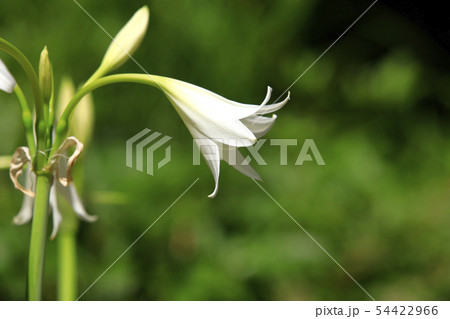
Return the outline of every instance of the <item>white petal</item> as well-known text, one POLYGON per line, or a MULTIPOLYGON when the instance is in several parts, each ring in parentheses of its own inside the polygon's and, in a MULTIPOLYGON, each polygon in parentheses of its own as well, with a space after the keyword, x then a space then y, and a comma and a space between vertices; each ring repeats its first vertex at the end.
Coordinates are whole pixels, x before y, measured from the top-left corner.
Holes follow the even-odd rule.
POLYGON ((266 96, 265 98, 260 106, 260 108, 266 105, 269 101, 271 96, 272 90, 273 89, 269 86, 268 85, 267 90, 266 96))
POLYGON ((33 214, 34 202, 34 198, 24 195, 21 208, 17 215, 13 218, 13 223, 16 225, 20 225, 28 223, 31 219, 33 214))
POLYGON ((58 182, 57 186, 58 188, 58 192, 64 196, 65 198, 70 204, 74 212, 82 219, 89 222, 93 222, 97 220, 97 216, 89 215, 86 211, 78 194, 74 185, 72 184, 66 187, 61 184, 58 182))
POLYGON ((16 82, 14 78, 9 71, 6 66, 0 58, 0 90, 4 91, 8 93, 12 93, 13 92, 16 85, 16 82))
POLYGON ((290 92, 288 92, 288 97, 287 95, 286 99, 281 102, 274 104, 265 105, 260 108, 256 113, 259 114, 265 114, 274 112, 282 108, 290 99, 290 92))
POLYGON ((258 173, 247 163, 244 157, 238 149, 222 146, 221 151, 222 159, 237 170, 243 174, 251 178, 256 179, 261 181, 262 180, 258 173))
MULTIPOLYGON (((220 156, 218 148, 216 144, 215 145, 213 141, 209 147, 208 145, 208 154, 204 156, 205 160, 213 175, 215 183, 215 187, 213 191, 210 195, 208 195, 209 198, 213 198, 217 195, 219 183, 220 167, 220 156)), ((205 152, 205 150, 201 153, 205 152)), ((204 145, 203 148, 204 150, 204 145)))
POLYGON ((211 115, 215 117, 222 117, 240 119, 255 113, 261 106, 260 105, 244 104, 235 102, 227 99, 213 92, 192 84, 178 80, 164 77, 158 77, 157 79, 158 84, 164 88, 166 94, 168 94, 176 99, 181 101, 193 110, 199 113, 211 115))
POLYGON ((219 113, 215 115, 210 114, 200 113, 194 110, 188 105, 177 99, 171 96, 167 96, 188 127, 193 126, 205 136, 217 142, 221 142, 224 140, 232 140, 237 142, 232 144, 240 147, 251 146, 256 142, 256 138, 254 135, 239 119, 222 116, 219 113))
POLYGON ((57 234, 58 231, 62 221, 62 215, 58 207, 57 203, 57 199, 56 186, 52 185, 50 189, 49 199, 49 203, 52 211, 53 221, 53 228, 52 233, 50 237, 51 240, 53 240, 57 234))
MULTIPOLYGON (((21 208, 19 212, 13 219, 13 223, 16 225, 21 225, 26 223, 30 221, 33 215, 34 205, 34 198, 27 195, 24 195, 21 208)), ((26 174, 25 188, 29 189, 34 191, 35 185, 35 175, 31 171, 28 166, 26 174)))
POLYGON ((253 115, 244 119, 240 121, 249 128, 257 138, 259 138, 263 136, 271 129, 274 124, 277 117, 274 113, 271 117, 266 117, 258 115, 253 115))
POLYGON ((193 136, 196 143, 200 151, 212 173, 214 178, 215 183, 215 187, 212 193, 207 197, 213 198, 217 195, 220 171, 220 154, 218 145, 213 141, 205 136, 195 128, 191 126, 187 126, 193 136))
POLYGON ((252 146, 256 141, 256 137, 248 127, 238 120, 260 113, 281 108, 288 100, 272 105, 266 105, 271 96, 272 89, 268 86, 266 97, 261 105, 254 105, 237 103, 205 89, 185 82, 169 78, 157 77, 156 82, 162 87, 164 92, 183 119, 187 126, 191 125, 196 127, 199 132, 216 142, 221 143, 225 140, 235 140, 233 144, 239 147, 252 146))

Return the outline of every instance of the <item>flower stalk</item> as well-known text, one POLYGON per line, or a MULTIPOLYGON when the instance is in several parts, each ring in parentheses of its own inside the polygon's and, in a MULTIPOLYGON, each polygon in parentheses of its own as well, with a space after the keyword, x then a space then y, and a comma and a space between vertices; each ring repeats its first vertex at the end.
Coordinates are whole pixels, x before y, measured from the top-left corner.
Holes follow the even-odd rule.
POLYGON ((39 81, 37 75, 28 59, 27 59, 24 54, 13 45, 4 39, 0 38, 0 49, 11 55, 21 66, 25 72, 27 76, 31 86, 33 94, 36 109, 37 119, 43 115, 42 98, 40 90, 39 81))
POLYGON ((77 297, 77 251, 76 236, 79 223, 75 215, 69 213, 65 214, 67 210, 63 208, 63 215, 64 215, 60 231, 57 240, 58 268, 58 300, 63 301, 74 301, 77 297))
POLYGON ((153 75, 139 74, 118 74, 107 76, 91 82, 83 87, 75 94, 66 107, 58 122, 57 121, 55 139, 53 145, 55 146, 50 154, 50 158, 53 154, 57 147, 59 147, 67 136, 69 128, 69 124, 77 106, 84 97, 96 89, 107 85, 119 83, 136 83, 148 85, 159 88, 158 80, 163 78, 162 77, 153 75))
POLYGON ((22 120, 25 128, 25 132, 28 146, 32 157, 36 152, 34 136, 33 119, 32 112, 22 91, 19 85, 15 85, 14 92, 18 100, 22 110, 22 120))
POLYGON ((48 211, 48 203, 50 187, 50 178, 46 175, 38 175, 37 179, 35 201, 30 243, 28 267, 28 300, 33 301, 41 300, 44 265, 44 261, 47 231, 48 211))

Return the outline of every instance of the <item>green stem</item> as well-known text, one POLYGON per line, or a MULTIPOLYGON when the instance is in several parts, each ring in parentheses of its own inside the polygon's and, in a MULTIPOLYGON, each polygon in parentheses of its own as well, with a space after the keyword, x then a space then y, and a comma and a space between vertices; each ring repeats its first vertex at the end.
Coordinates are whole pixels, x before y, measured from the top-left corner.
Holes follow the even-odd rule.
POLYGON ((105 75, 107 70, 105 70, 101 65, 91 76, 83 85, 83 87, 89 86, 88 85, 102 77, 104 75, 105 75))
POLYGON ((65 214, 59 234, 57 238, 58 262, 58 300, 63 301, 74 301, 77 297, 77 278, 76 235, 78 222, 74 214, 71 211, 69 214, 65 214))
POLYGON ((76 107, 83 97, 98 88, 111 84, 128 82, 149 85, 159 88, 162 88, 158 83, 164 80, 163 77, 154 75, 138 74, 118 74, 104 77, 97 80, 91 81, 82 87, 74 96, 65 109, 60 119, 57 124, 56 131, 56 136, 53 144, 54 146, 50 155, 51 156, 62 143, 68 133, 69 123, 76 107))
POLYGON ((0 170, 3 169, 8 169, 10 168, 10 164, 12 157, 12 156, 7 155, 9 156, 0 156, 0 170))
POLYGON ((25 72, 30 82, 34 98, 36 111, 38 121, 43 114, 42 101, 41 93, 39 85, 39 81, 35 72, 31 64, 22 52, 13 45, 4 39, 0 38, 0 49, 6 52, 12 56, 21 66, 25 72))
POLYGON ((35 172, 37 172, 42 168, 45 163, 45 156, 43 152, 46 148, 46 141, 47 139, 46 134, 45 111, 43 107, 43 102, 38 78, 34 69, 29 61, 22 52, 13 45, 0 37, 0 49, 11 55, 21 66, 29 79, 34 98, 36 114, 36 118, 34 131, 37 137, 36 142, 36 150, 33 163, 35 172))
POLYGON ((32 157, 34 157, 36 150, 35 142, 34 137, 33 118, 31 109, 30 109, 26 99, 19 85, 16 85, 14 91, 21 107, 22 111, 22 119, 24 124, 27 142, 30 152, 32 157))
POLYGON ((48 206, 50 183, 48 176, 38 174, 37 179, 35 201, 34 211, 31 234, 28 267, 28 300, 41 300, 42 292, 42 285, 44 265, 44 260, 48 215, 48 206))

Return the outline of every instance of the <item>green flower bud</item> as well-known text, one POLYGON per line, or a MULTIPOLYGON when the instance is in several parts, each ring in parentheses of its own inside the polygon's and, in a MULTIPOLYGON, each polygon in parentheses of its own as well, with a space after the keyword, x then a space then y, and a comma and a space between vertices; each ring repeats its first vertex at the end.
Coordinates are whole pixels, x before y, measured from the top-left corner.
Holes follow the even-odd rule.
POLYGON ((141 43, 145 35, 148 26, 149 18, 149 10, 147 6, 144 6, 134 14, 132 18, 128 22, 118 33, 111 43, 106 52, 101 65, 99 69, 101 69, 103 74, 105 74, 119 67, 126 62, 137 49, 141 43))
POLYGON ((43 99, 46 104, 49 104, 52 94, 52 69, 51 64, 49 59, 47 47, 44 47, 40 57, 39 72, 39 77, 40 87, 43 99))

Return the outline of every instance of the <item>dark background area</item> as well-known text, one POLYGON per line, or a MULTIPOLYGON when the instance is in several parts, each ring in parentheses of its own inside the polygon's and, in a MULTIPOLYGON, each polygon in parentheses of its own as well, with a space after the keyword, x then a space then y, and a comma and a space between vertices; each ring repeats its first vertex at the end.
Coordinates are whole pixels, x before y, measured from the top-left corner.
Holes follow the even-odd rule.
MULTIPOLYGON (((266 137, 298 139, 298 146, 288 147, 288 165, 279 165, 279 149, 267 143, 260 151, 268 166, 254 166, 264 180, 263 187, 377 300, 450 300, 450 165, 449 16, 442 7, 421 2, 379 0, 291 89, 292 100, 279 112, 276 124, 266 137), (313 138, 327 166, 306 162, 301 166, 294 165, 304 139, 313 138)), ((100 217, 94 224, 81 223, 78 239, 79 290, 81 294, 198 176, 200 180, 164 217, 83 296, 84 300, 364 300, 369 297, 288 217, 254 182, 222 162, 220 190, 216 199, 207 198, 214 185, 207 165, 192 166, 192 138, 169 102, 154 88, 122 83, 95 91, 95 125, 93 137, 76 168, 85 179, 76 181, 89 212, 100 217), (172 137, 172 161, 151 177, 125 166, 125 141, 146 127, 172 137)), ((235 0, 195 1, 130 1, 116 0, 107 2, 78 1, 109 32, 114 35, 139 7, 147 3, 151 13, 148 33, 134 57, 150 73, 172 77, 202 86, 226 97, 244 103, 261 103, 268 85, 272 86, 275 100, 373 2, 367 1, 282 0, 278 1, 235 0)), ((16 1, 0 5, 0 36, 18 46, 36 67, 44 44, 48 46, 57 82, 69 74, 77 84, 87 79, 97 67, 111 39, 72 1, 16 1)), ((21 206, 22 195, 12 187, 7 169, 0 171, 0 300, 21 300, 25 298, 26 268, 30 225, 16 227, 10 222, 21 206)), ((26 142, 15 97, 0 92, 0 155, 9 155, 26 142)), ((44 299, 56 299, 56 242, 49 242, 47 247, 44 299)), ((26 79, 17 64, 2 52, 0 56, 28 94, 26 79)), ((142 72, 130 61, 116 72, 142 72)))

